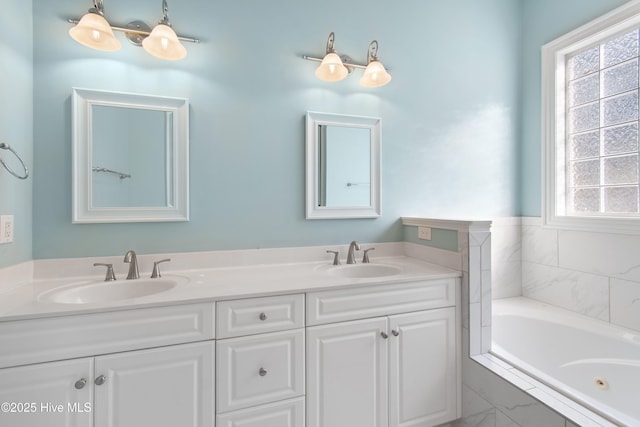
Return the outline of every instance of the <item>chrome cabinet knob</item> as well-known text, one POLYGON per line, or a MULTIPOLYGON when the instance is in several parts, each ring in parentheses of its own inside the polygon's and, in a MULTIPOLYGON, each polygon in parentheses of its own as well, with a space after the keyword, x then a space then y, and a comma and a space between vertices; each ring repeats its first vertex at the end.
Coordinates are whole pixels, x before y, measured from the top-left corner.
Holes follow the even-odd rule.
POLYGON ((380 334, 383 339, 388 339, 388 334, 386 332, 382 331, 380 334))
POLYGON ((396 337, 400 335, 400 331, 398 330, 393 329, 392 331, 391 331, 394 336, 396 337))
POLYGON ((99 386, 103 385, 106 381, 106 377, 103 375, 99 375, 95 380, 95 384, 99 386))
POLYGON ((261 321, 265 321, 267 319, 267 315, 263 312, 264 313, 260 313, 259 318, 261 321))
POLYGON ((84 388, 87 382, 88 381, 84 378, 79 379, 81 380, 76 381, 74 385, 76 389, 78 389, 79 390, 84 388))
POLYGON ((263 368, 260 368, 259 373, 259 375, 263 377, 267 375, 267 371, 263 368))

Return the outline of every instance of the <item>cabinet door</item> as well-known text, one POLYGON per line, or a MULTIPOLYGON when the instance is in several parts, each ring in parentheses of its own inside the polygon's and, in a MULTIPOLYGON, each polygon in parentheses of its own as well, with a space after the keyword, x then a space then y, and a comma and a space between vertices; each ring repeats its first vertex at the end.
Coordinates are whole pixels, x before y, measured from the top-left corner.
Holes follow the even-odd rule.
POLYGON ((451 307, 390 317, 390 418, 390 427, 424 427, 436 425, 457 419, 457 383, 459 379, 457 371, 457 336, 455 330, 455 308, 451 307))
POLYGON ((307 427, 386 427, 388 423, 387 401, 388 393, 387 367, 388 339, 383 337, 388 331, 386 318, 376 318, 307 328, 307 427))
POLYGON ((12 368, 0 369, 0 402, 4 403, 0 414, 0 426, 23 427, 89 427, 93 425, 92 405, 93 401, 93 386, 92 382, 93 364, 92 359, 78 359, 66 361, 48 363, 12 368))
POLYGON ((180 345, 97 357, 95 361, 95 419, 96 427, 138 427, 142 426, 165 427, 214 427, 214 342, 208 341, 200 343, 180 345))

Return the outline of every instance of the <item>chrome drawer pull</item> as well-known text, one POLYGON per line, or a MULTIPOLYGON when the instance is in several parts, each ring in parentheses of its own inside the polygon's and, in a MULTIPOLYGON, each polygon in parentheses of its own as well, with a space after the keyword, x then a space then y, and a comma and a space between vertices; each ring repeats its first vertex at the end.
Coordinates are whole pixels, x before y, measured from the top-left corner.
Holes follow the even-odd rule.
POLYGON ((263 377, 266 376, 267 372, 264 368, 260 368, 259 373, 259 375, 263 377))
POLYGON ((99 375, 95 380, 95 384, 99 386, 103 385, 106 381, 106 377, 103 375, 99 375))
POLYGON ((84 378, 81 379, 75 382, 75 388, 79 390, 85 387, 87 380, 84 378))
POLYGON ((380 333, 382 338, 384 339, 388 339, 388 334, 384 332, 382 332, 380 333))
POLYGON ((262 314, 261 312, 259 316, 260 320, 265 321, 267 318, 266 314, 263 312, 262 314))
POLYGON ((399 330, 395 330, 395 329, 391 331, 394 336, 396 337, 400 335, 400 331, 399 330))

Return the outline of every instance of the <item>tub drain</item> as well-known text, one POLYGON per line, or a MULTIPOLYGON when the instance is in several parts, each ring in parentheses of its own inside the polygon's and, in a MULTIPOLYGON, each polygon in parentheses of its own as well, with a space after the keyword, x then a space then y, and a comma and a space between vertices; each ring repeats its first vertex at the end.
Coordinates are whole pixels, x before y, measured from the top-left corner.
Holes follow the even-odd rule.
POLYGON ((595 377, 594 380, 595 385, 599 388, 603 390, 605 390, 609 388, 609 385, 605 378, 599 377, 595 377))

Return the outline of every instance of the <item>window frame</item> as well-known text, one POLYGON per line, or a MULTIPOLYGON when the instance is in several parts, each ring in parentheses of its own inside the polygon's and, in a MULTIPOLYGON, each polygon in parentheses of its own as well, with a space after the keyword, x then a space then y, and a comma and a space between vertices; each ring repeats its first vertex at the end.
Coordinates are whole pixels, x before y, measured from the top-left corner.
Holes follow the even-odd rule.
POLYGON ((542 46, 542 184, 543 224, 548 227, 601 232, 640 234, 640 214, 636 216, 608 214, 593 216, 568 215, 563 212, 566 203, 565 192, 565 160, 564 153, 566 145, 566 61, 573 53, 603 41, 629 29, 640 27, 640 0, 634 0, 542 46), (562 156, 559 160, 559 151, 562 156))

